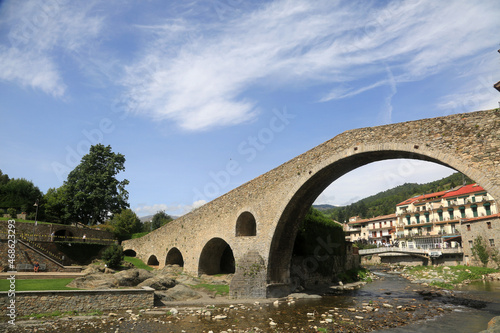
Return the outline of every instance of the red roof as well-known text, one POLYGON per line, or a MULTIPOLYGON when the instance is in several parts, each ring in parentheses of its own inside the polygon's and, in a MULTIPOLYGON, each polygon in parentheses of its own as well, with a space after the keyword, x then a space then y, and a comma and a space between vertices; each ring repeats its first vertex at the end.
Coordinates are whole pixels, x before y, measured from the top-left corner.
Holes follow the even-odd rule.
POLYGON ((348 224, 355 224, 364 223, 381 220, 387 219, 396 218, 396 214, 394 213, 392 214, 384 215, 366 219, 362 219, 348 222, 348 224))
POLYGON ((431 199, 438 198, 442 197, 447 191, 441 191, 439 192, 435 192, 433 193, 416 196, 406 200, 396 205, 397 206, 403 205, 407 205, 417 201, 423 201, 431 199))
POLYGON ((470 185, 465 185, 455 190, 450 191, 443 196, 444 198, 453 197, 454 197, 467 194, 479 192, 485 192, 484 188, 483 188, 477 184, 468 184, 470 185))

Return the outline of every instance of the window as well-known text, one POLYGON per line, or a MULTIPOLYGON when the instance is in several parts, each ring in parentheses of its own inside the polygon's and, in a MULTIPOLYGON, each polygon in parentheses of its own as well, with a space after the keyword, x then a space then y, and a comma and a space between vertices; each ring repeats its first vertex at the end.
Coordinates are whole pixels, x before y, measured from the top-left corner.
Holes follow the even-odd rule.
POLYGON ((490 203, 485 203, 484 206, 486 213, 486 215, 491 215, 490 203))
POLYGON ((443 214, 442 210, 438 210, 438 213, 439 221, 443 221, 443 214))
POLYGON ((471 231, 471 225, 467 225, 467 227, 466 225, 467 231, 471 231))
POLYGON ((473 217, 478 217, 478 213, 477 206, 478 205, 474 204, 470 206, 472 207, 471 208, 473 213, 473 217))
POLYGON ((487 226, 488 229, 492 229, 491 222, 486 222, 487 226))
POLYGON ((490 246, 495 246, 495 244, 494 239, 489 239, 490 246))
POLYGON ((453 220, 454 218, 454 212, 453 208, 449 208, 448 211, 450 220, 453 220))
POLYGON ((466 217, 465 212, 465 208, 464 206, 460 206, 459 208, 461 215, 462 218, 465 218, 466 217))

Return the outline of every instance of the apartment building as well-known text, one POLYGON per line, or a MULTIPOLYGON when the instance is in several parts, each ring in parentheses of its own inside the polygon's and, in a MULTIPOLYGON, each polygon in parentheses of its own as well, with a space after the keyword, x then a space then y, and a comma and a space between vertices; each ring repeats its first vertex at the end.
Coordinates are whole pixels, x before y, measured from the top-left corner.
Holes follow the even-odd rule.
POLYGON ((379 216, 368 219, 361 219, 359 216, 351 217, 344 230, 346 234, 346 240, 354 242, 364 242, 368 244, 374 244, 383 245, 392 244, 395 238, 396 224, 396 214, 388 214, 390 215, 379 216))
POLYGON ((463 245, 462 240, 463 233, 468 231, 464 224, 471 219, 481 220, 495 218, 498 213, 496 203, 493 198, 480 186, 476 184, 468 184, 451 190, 422 195, 405 200, 396 206, 397 226, 397 236, 401 247, 436 248, 459 247, 463 245))

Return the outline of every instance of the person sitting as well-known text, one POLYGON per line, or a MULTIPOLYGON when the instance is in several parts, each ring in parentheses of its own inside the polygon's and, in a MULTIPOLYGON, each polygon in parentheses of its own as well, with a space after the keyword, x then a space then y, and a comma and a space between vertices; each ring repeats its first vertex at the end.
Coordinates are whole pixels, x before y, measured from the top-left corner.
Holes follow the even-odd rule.
POLYGON ((40 267, 38 262, 35 262, 34 267, 34 272, 39 272, 39 267, 40 267))

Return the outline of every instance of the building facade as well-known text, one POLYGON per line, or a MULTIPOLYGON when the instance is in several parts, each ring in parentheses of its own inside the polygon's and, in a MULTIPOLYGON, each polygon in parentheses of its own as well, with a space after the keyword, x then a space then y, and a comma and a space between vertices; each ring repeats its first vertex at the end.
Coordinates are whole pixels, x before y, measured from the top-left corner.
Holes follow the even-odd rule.
POLYGON ((387 245, 392 244, 395 238, 396 225, 397 223, 396 214, 390 214, 388 215, 380 216, 368 219, 360 219, 359 216, 351 217, 349 221, 345 226, 346 240, 354 242, 362 242, 368 244, 387 245))

